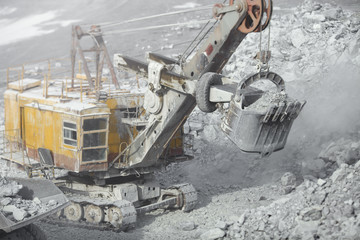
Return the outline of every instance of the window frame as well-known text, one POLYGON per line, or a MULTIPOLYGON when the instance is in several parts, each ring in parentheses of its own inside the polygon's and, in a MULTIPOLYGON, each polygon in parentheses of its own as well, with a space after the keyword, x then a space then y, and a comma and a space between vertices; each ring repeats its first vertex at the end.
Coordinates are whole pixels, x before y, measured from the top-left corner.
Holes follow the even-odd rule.
POLYGON ((78 147, 78 134, 77 123, 70 120, 63 120, 62 123, 62 142, 64 146, 69 147, 75 148, 78 147), (75 132, 76 139, 72 139, 72 138, 65 137, 65 130, 71 131, 75 132), (65 123, 75 124, 75 128, 65 127, 65 123), (76 145, 69 144, 65 142, 65 140, 76 143, 74 144, 76 145))
POLYGON ((108 132, 109 126, 109 115, 99 115, 95 116, 81 117, 81 126, 80 130, 81 134, 81 148, 80 161, 82 165, 86 164, 107 162, 108 154, 108 136, 109 130, 108 132), (84 138, 86 134, 91 134, 94 133, 105 133, 105 144, 103 145, 88 147, 84 147, 84 138), (84 122, 89 119, 105 119, 106 121, 106 128, 95 130, 88 131, 84 131, 84 122), (84 150, 89 150, 91 149, 95 149, 93 150, 100 149, 105 149, 105 155, 104 159, 88 161, 84 161, 83 156, 84 150))

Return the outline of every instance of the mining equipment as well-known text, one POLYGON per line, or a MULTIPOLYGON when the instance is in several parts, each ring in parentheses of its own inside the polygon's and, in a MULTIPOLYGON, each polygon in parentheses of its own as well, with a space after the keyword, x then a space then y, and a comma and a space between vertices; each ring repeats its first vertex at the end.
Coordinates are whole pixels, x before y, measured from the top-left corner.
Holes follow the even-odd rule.
POLYGON ((106 226, 118 229, 125 229, 134 225, 137 215, 161 208, 170 208, 191 211, 197 203, 197 192, 191 184, 185 183, 163 189, 150 177, 154 171, 172 161, 184 160, 183 125, 195 107, 205 112, 212 112, 221 107, 224 116, 220 127, 242 151, 267 155, 284 147, 291 125, 302 109, 304 102, 287 99, 276 106, 271 106, 263 111, 251 111, 245 108, 260 99, 264 92, 250 85, 259 80, 271 81, 282 94, 285 90, 283 78, 269 70, 267 64, 270 52, 261 50, 259 54, 259 71, 240 82, 221 75, 222 70, 239 45, 249 33, 256 32, 260 34, 270 23, 272 8, 272 0, 230 0, 229 4, 216 4, 213 8, 213 14, 216 21, 213 28, 201 42, 191 57, 174 59, 155 53, 147 53, 147 63, 115 53, 112 63, 108 53, 100 26, 93 26, 86 32, 79 26, 73 26, 72 35, 71 66, 71 78, 54 80, 47 77, 43 80, 24 79, 9 83, 5 95, 5 125, 7 148, 20 149, 17 153, 3 153, 2 158, 14 161, 16 155, 25 155, 28 163, 23 162, 30 176, 40 175, 49 169, 52 176, 54 167, 69 170, 66 178, 56 179, 58 185, 73 203, 58 214, 58 218, 87 226, 106 226), (122 71, 146 79, 148 87, 142 92, 123 89, 115 71, 122 71), (91 71, 86 53, 95 54, 95 71, 91 71), (94 46, 85 50, 81 44, 84 39, 92 39, 94 46), (76 58, 81 59, 83 74, 76 73, 76 58), (105 63, 109 70, 109 78, 102 76, 105 63))

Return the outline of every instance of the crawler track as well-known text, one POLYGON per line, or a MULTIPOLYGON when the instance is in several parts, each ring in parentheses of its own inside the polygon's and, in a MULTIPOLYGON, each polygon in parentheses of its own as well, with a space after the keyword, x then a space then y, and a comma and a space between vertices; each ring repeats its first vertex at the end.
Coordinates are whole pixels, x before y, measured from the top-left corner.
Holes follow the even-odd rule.
POLYGON ((51 224, 55 224, 61 226, 71 226, 79 228, 92 229, 118 232, 133 228, 136 222, 138 214, 142 214, 156 209, 163 208, 181 209, 183 211, 187 212, 193 210, 197 203, 197 192, 191 184, 185 183, 183 184, 175 185, 164 191, 163 189, 165 198, 160 198, 152 203, 135 208, 135 206, 130 202, 126 200, 116 200, 98 197, 100 198, 91 197, 85 192, 79 192, 68 189, 63 189, 71 203, 71 205, 44 221, 51 224))
POLYGON ((67 197, 71 200, 72 204, 57 214, 48 219, 49 222, 67 226, 68 224, 76 227, 92 229, 104 230, 121 231, 133 228, 136 222, 136 218, 137 214, 134 206, 131 202, 124 200, 113 201, 105 199, 95 199, 85 195, 75 194, 67 194, 67 197))

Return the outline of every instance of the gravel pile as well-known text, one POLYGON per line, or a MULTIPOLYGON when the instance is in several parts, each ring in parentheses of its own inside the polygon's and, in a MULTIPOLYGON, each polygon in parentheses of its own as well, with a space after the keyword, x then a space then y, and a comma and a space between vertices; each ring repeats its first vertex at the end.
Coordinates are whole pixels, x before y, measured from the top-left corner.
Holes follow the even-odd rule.
POLYGON ((360 161, 354 165, 349 165, 344 163, 328 178, 313 181, 306 179, 303 183, 296 187, 295 191, 286 196, 275 201, 268 206, 248 210, 243 213, 236 222, 223 231, 226 235, 225 239, 320 239, 356 239, 360 234, 360 218, 358 215, 360 212, 360 188, 358 184, 360 180, 360 161))
POLYGON ((24 187, 15 181, 0 177, 0 212, 6 217, 10 220, 17 222, 25 220, 28 218, 44 213, 51 209, 55 208, 58 204, 55 200, 51 200, 45 203, 36 197, 32 200, 24 199, 17 193, 24 187))
POLYGON ((277 92, 267 91, 256 101, 244 109, 248 110, 255 110, 260 112, 269 110, 269 106, 273 106, 278 107, 282 105, 286 106, 286 102, 291 100, 292 99, 288 98, 285 92, 277 92))

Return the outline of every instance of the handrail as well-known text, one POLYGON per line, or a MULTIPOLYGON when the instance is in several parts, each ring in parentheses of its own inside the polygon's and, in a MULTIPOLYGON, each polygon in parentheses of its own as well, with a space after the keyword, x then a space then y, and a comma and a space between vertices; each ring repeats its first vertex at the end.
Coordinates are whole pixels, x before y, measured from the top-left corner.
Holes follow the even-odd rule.
MULTIPOLYGON (((71 79, 70 74, 70 63, 69 58, 54 58, 38 61, 29 62, 19 65, 8 67, 6 70, 6 79, 7 89, 11 87, 10 83, 18 81, 16 89, 22 92, 25 90, 24 81, 27 77, 39 80, 43 82, 43 98, 58 97, 62 99, 68 99, 68 92, 80 92, 77 96, 72 95, 70 99, 78 98, 82 103, 85 96, 88 98, 95 98, 100 101, 105 99, 98 99, 100 92, 104 92, 107 94, 107 98, 117 97, 119 95, 132 93, 127 89, 115 89, 112 84, 109 78, 103 76, 101 81, 104 83, 97 82, 96 91, 90 91, 88 83, 83 81, 80 76, 74 79, 75 86, 69 86, 67 79, 71 79), (55 95, 48 95, 48 86, 58 83, 62 86, 58 88, 61 89, 59 96, 55 95)), ((139 76, 135 75, 130 77, 125 76, 126 79, 134 80, 135 87, 140 88, 139 80, 139 76)), ((79 68, 76 74, 83 74, 82 68, 83 62, 79 58, 79 68)), ((91 59, 85 61, 95 64, 91 59)))

